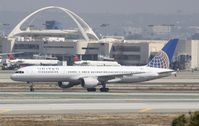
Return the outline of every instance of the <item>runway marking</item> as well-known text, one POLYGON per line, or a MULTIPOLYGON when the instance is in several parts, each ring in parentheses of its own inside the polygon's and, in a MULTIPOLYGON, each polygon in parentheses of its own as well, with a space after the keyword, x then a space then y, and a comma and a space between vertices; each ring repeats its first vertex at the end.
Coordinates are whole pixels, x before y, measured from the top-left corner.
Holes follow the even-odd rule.
POLYGON ((7 113, 5 112, 10 112, 12 110, 8 109, 2 109, 1 111, 0 109, 0 114, 7 113))
POLYGON ((151 108, 147 107, 149 108, 144 108, 139 110, 138 112, 142 113, 147 112, 153 109, 151 108))

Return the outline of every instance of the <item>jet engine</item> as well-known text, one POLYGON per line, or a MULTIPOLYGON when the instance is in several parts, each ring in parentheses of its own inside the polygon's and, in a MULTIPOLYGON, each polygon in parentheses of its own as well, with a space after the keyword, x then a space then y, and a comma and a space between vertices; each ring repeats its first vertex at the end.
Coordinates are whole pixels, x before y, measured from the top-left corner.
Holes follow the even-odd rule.
POLYGON ((85 88, 94 88, 101 83, 95 78, 88 77, 90 78, 86 78, 80 79, 81 83, 81 86, 85 88))
POLYGON ((58 86, 61 88, 69 88, 75 86, 73 85, 77 85, 75 83, 67 82, 58 82, 58 86))

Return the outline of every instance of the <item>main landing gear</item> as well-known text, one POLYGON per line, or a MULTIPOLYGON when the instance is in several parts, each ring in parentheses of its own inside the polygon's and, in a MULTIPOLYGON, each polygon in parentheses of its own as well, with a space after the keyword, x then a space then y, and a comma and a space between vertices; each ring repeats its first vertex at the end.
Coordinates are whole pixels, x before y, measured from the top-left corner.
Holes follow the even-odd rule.
POLYGON ((109 88, 107 88, 105 83, 103 83, 102 85, 102 89, 101 87, 100 90, 102 92, 109 92, 109 88))

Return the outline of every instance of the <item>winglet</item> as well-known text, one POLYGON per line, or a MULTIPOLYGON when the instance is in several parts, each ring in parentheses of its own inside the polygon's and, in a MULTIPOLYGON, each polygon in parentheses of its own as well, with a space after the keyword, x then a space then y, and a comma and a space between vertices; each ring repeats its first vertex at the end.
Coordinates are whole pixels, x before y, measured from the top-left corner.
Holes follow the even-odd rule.
POLYGON ((150 67, 161 68, 169 68, 169 66, 172 60, 172 58, 174 54, 178 41, 178 39, 173 39, 169 40, 167 44, 163 47, 161 51, 158 52, 155 56, 155 57, 146 65, 150 67))

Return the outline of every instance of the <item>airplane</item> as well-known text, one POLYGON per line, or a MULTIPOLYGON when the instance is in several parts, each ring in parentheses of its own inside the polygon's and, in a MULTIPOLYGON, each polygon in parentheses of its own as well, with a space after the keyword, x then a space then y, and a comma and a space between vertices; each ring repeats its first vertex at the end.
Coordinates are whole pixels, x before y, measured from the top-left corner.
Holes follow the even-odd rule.
POLYGON ((15 67, 15 65, 10 63, 9 61, 14 59, 14 56, 12 55, 24 53, 22 52, 11 52, 9 53, 0 53, 0 65, 2 68, 3 69, 14 69, 15 67))
POLYGON ((118 62, 114 61, 98 61, 86 60, 83 60, 79 61, 74 62, 74 64, 72 65, 77 66, 121 66, 118 62))
POLYGON ((57 82, 59 87, 64 88, 68 88, 72 87, 76 85, 80 85, 84 88, 89 92, 95 92, 98 85, 102 86, 100 89, 101 92, 107 92, 110 90, 105 86, 110 83, 130 83, 147 81, 172 75, 177 73, 175 71, 169 68, 170 63, 171 63, 174 52, 178 42, 178 39, 171 39, 152 59, 147 65, 143 66, 108 66, 110 67, 104 66, 29 66, 22 68, 18 69, 15 73, 11 75, 11 79, 15 81, 19 81, 26 82, 30 84, 30 91, 34 91, 33 82, 57 82))
POLYGON ((52 59, 54 60, 46 59, 17 59, 19 58, 11 60, 10 61, 11 64, 16 64, 22 66, 38 65, 58 65, 62 63, 58 60, 56 60, 52 59))
POLYGON ((22 52, 14 52, 12 53, 0 53, 0 56, 8 56, 5 58, 0 58, 0 64, 2 68, 2 70, 11 70, 21 67, 35 65, 60 65, 62 64, 59 60, 55 59, 21 59, 17 58, 15 59, 13 55, 18 54, 24 53, 22 52))

